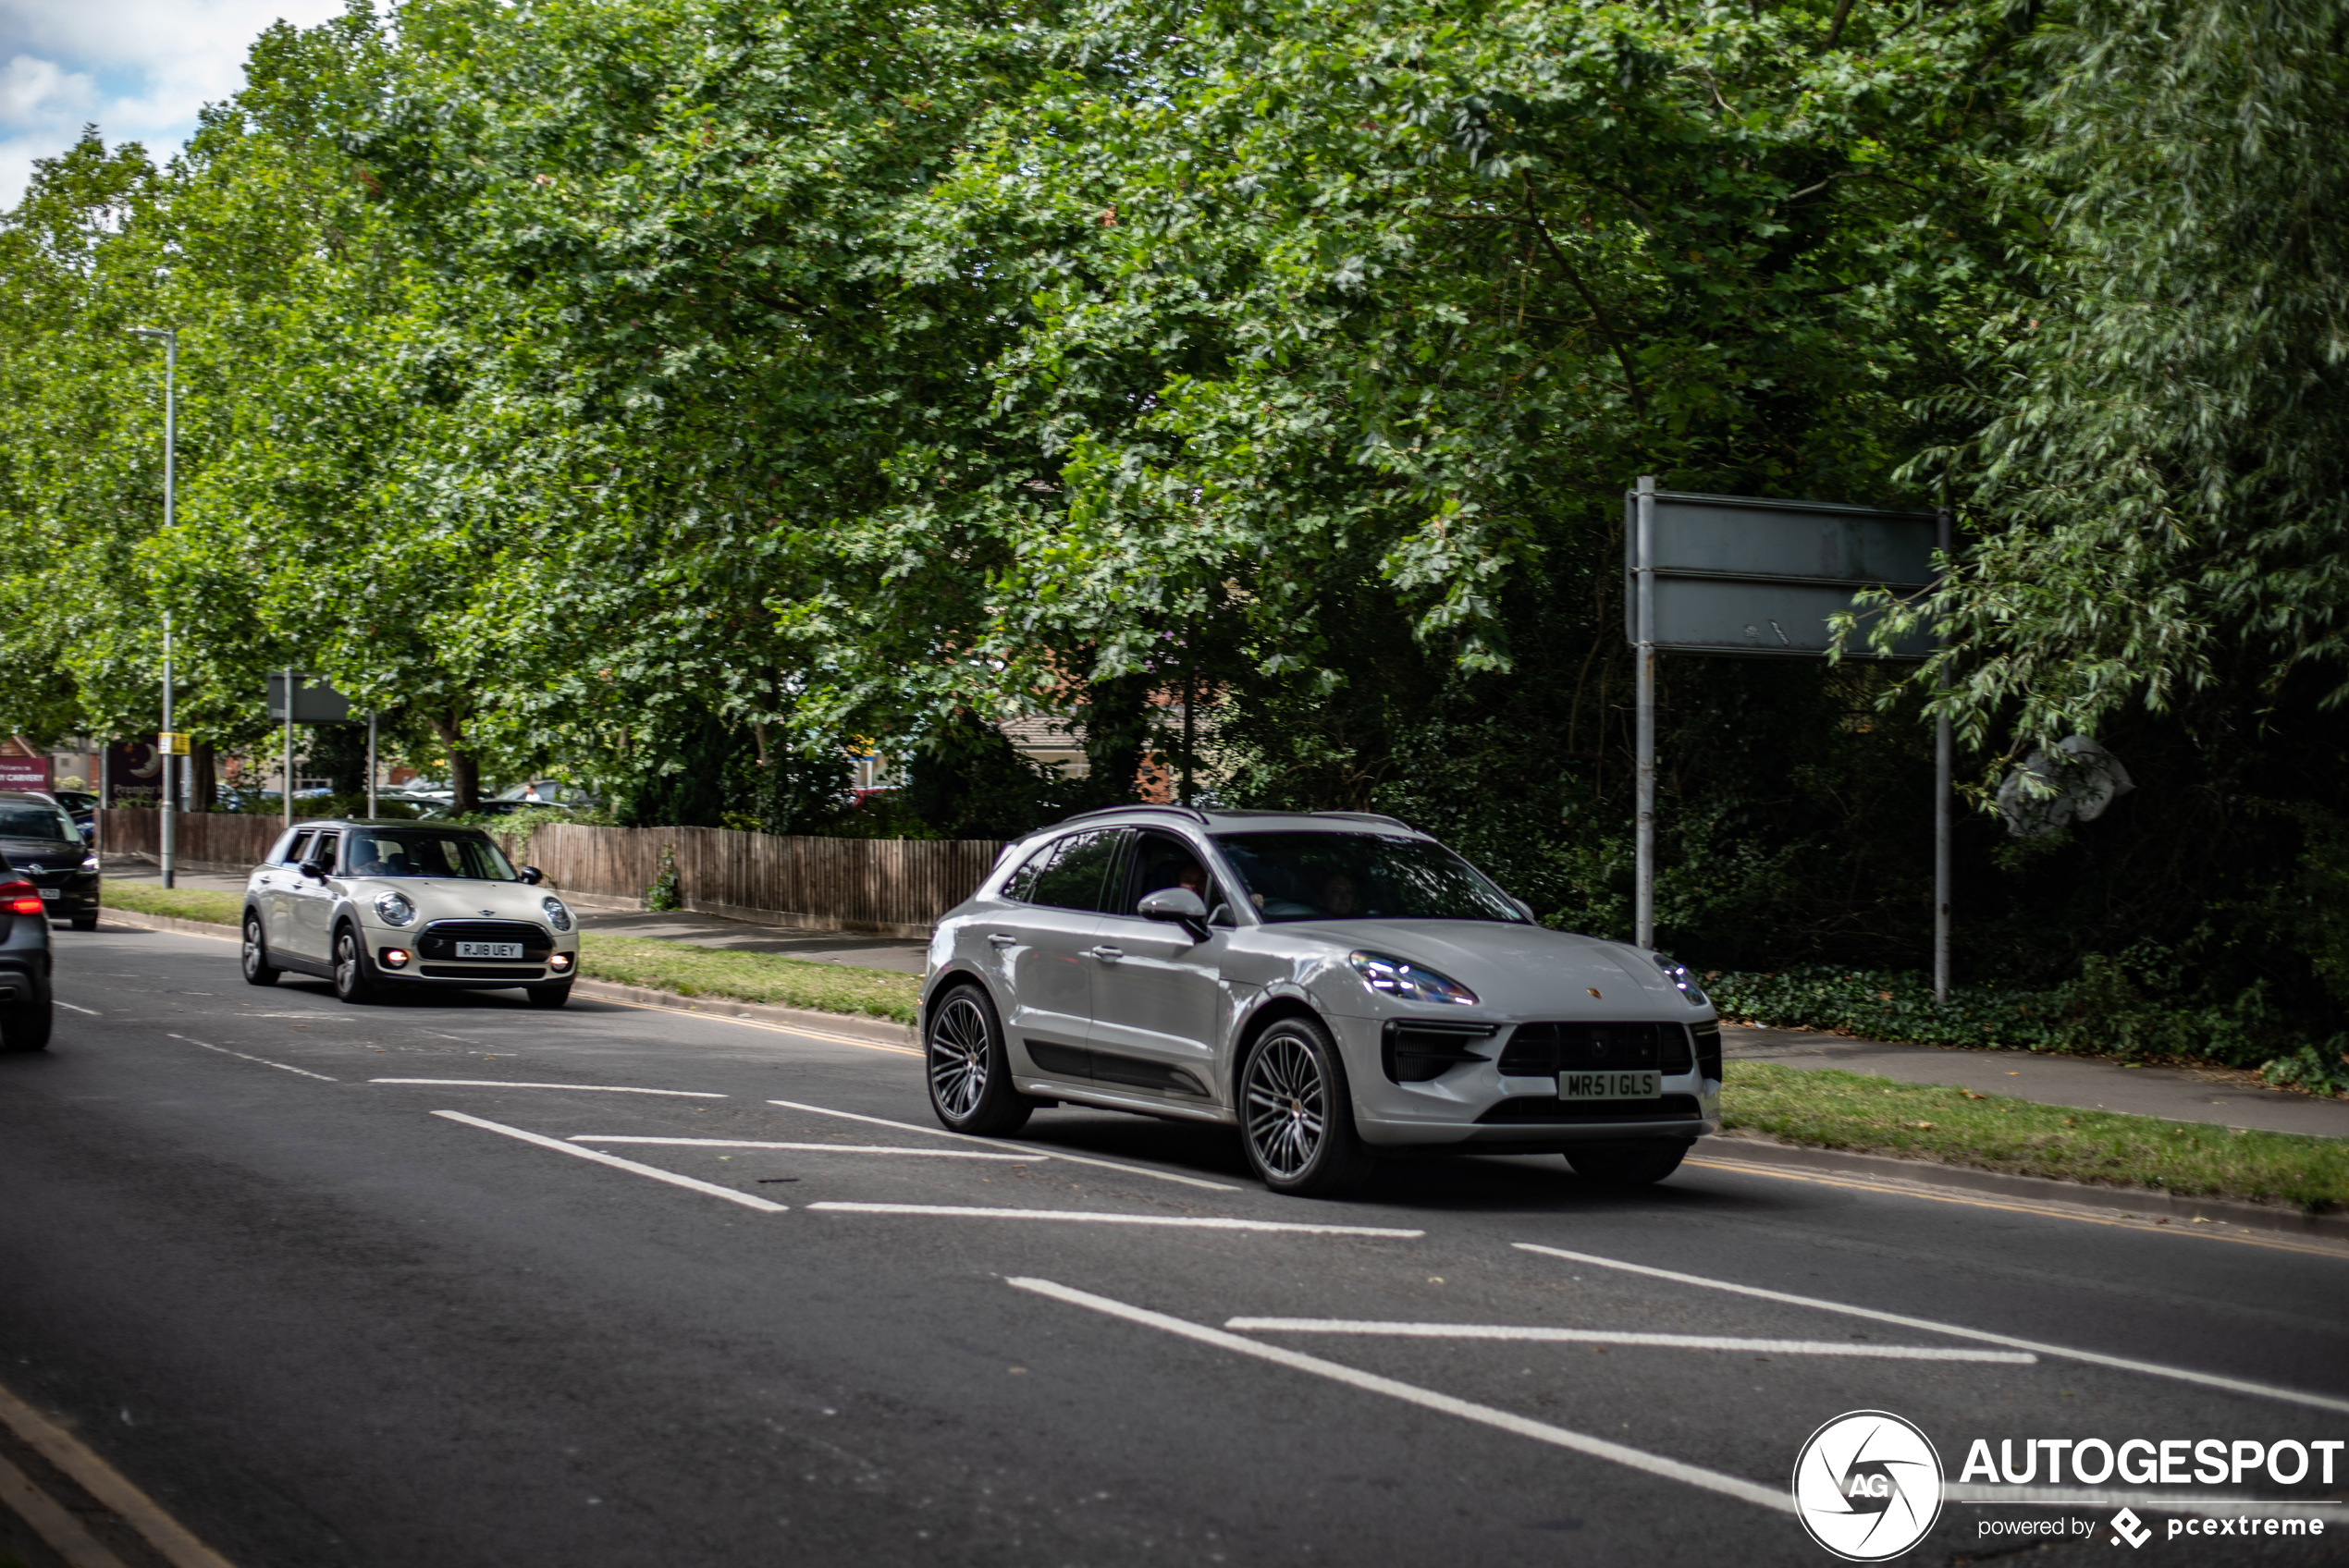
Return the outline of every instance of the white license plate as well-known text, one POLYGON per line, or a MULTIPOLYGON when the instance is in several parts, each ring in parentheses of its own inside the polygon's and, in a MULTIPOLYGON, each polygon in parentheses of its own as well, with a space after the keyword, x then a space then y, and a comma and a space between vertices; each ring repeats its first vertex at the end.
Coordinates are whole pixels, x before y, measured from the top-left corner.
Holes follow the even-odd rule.
POLYGON ((45 900, 55 900, 60 896, 60 889, 53 888, 42 888, 38 889, 40 898, 45 900))
POLYGON ((459 959, 521 959, 523 955, 523 947, 517 943, 471 942, 460 941, 456 945, 459 959))
POLYGON ((1558 1097, 1562 1100, 1606 1100, 1655 1098, 1660 1093, 1660 1074, 1655 1072, 1561 1072, 1558 1076, 1558 1097))

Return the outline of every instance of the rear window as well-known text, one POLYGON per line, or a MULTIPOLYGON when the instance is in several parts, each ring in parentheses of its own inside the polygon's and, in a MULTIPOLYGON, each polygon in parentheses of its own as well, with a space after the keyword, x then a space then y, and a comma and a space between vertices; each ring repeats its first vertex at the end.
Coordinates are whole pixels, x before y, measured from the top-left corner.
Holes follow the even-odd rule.
POLYGON ((1121 835, 1114 829, 1075 834, 1056 840, 1033 854, 1005 886, 1003 896, 1033 904, 1089 912, 1101 911, 1107 874, 1115 855, 1121 835))

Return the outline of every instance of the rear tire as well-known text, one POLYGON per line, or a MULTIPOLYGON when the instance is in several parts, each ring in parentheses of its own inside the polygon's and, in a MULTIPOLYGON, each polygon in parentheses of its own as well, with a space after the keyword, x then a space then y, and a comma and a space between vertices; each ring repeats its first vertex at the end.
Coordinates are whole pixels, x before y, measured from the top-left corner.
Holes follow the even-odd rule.
POLYGON ((1238 1096, 1244 1145, 1251 1166, 1271 1191, 1294 1195, 1334 1196, 1357 1190, 1367 1182, 1375 1165, 1356 1130, 1349 1088, 1343 1062, 1329 1033, 1316 1020, 1297 1015, 1277 1021, 1260 1037, 1240 1070, 1238 1096))
POLYGON ((925 1068, 933 1111, 943 1125, 955 1132, 989 1137, 1008 1136, 1025 1125, 1037 1103, 1015 1090, 1002 1028, 992 1003, 980 986, 964 983, 949 988, 929 1010, 925 1030, 925 1068))
POLYGON ((1579 1177, 1600 1184, 1623 1187, 1643 1186, 1662 1181, 1676 1170, 1691 1145, 1688 1142, 1654 1142, 1623 1145, 1596 1145, 1568 1153, 1566 1158, 1579 1177))
POLYGON ((248 984, 258 986, 271 986, 277 983, 282 972, 268 963, 265 939, 259 916, 249 913, 244 920, 241 961, 243 975, 248 984))
POLYGON ((536 1008, 559 1009, 566 1004, 572 995, 572 982, 565 981, 560 983, 531 986, 524 987, 529 1003, 536 1008))
POLYGON ((346 924, 338 929, 334 942, 333 982, 336 996, 346 1004, 362 1005, 375 999, 379 989, 369 973, 363 946, 355 928, 346 924))
POLYGON ((0 1008, 0 1049, 9 1053, 43 1051, 48 1047, 53 1026, 54 1010, 50 1003, 44 1002, 0 1008))

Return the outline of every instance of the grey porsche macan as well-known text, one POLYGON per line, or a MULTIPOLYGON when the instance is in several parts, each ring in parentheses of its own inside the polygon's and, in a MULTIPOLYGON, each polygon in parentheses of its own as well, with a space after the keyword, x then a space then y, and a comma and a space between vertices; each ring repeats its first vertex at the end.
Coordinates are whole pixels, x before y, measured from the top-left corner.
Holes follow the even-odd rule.
POLYGON ((1358 1186, 1379 1156, 1443 1151, 1564 1155, 1584 1178, 1635 1185, 1668 1176, 1695 1138, 1719 1128, 1720 1037, 1716 1011, 1687 971, 1655 952, 1538 925, 1528 909, 1434 839, 1394 819, 1356 813, 1285 814, 1131 805, 1074 817, 1009 846, 977 893, 938 924, 929 951, 921 1017, 930 1096, 941 1123, 954 1131, 998 1136, 1018 1130, 1033 1110, 1060 1102, 1237 1126, 1254 1170, 1276 1192, 1331 1194, 1358 1186))

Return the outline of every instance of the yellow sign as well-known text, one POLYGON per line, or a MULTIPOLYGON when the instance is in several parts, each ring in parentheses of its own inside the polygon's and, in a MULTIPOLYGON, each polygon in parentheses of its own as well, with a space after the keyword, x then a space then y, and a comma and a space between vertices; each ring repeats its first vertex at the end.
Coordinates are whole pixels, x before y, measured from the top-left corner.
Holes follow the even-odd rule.
POLYGON ((157 750, 159 753, 173 755, 190 755, 191 752, 189 734, 185 732, 161 732, 157 739, 157 750))

